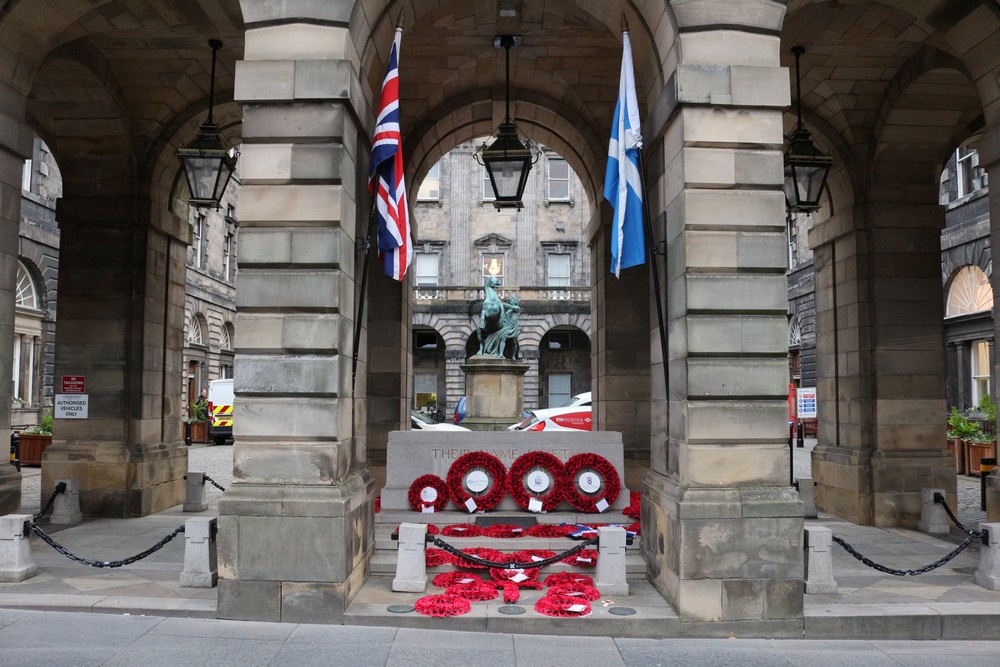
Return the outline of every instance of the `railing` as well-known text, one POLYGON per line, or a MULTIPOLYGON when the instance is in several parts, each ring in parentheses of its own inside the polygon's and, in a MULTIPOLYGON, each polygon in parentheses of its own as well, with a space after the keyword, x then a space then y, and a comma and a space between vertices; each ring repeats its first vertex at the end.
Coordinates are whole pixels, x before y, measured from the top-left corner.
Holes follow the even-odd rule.
MULTIPOLYGON (((502 288, 498 290, 499 297, 506 300, 516 295, 520 302, 558 301, 569 302, 586 302, 590 300, 591 291, 590 287, 522 287, 520 288, 502 288)), ((484 289, 457 287, 431 287, 425 286, 414 288, 414 299, 418 301, 452 301, 469 302, 484 300, 484 289)))

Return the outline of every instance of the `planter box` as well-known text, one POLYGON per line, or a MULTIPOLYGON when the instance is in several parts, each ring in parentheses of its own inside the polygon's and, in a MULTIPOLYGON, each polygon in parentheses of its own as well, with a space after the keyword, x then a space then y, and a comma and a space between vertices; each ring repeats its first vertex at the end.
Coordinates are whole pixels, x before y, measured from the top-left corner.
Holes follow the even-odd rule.
POLYGON ((957 438, 949 438, 947 441, 947 450, 953 455, 955 463, 956 474, 966 474, 966 468, 967 448, 966 450, 967 441, 957 438))
POLYGON ((209 441, 208 434, 208 421, 204 422, 191 422, 191 438, 192 442, 205 443, 209 441))
POLYGON ((52 439, 52 435, 30 434, 25 434, 20 434, 19 455, 22 466, 40 466, 45 449, 51 444, 52 439))
POLYGON ((985 458, 996 458, 996 442, 982 443, 977 443, 969 441, 967 445, 966 468, 966 474, 972 476, 976 477, 980 476, 980 459, 985 458))

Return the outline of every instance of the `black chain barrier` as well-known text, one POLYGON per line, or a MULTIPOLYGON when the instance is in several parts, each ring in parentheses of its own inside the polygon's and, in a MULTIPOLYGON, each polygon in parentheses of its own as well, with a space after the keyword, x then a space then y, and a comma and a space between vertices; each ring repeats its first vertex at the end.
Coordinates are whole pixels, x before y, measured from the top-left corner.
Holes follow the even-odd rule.
POLYGON ((483 567, 507 569, 532 569, 542 567, 559 562, 582 551, 587 547, 596 545, 600 542, 598 538, 587 539, 570 549, 562 553, 543 560, 523 562, 496 562, 474 556, 464 552, 436 536, 427 535, 426 540, 453 555, 466 561, 483 567))
POLYGON ((975 540, 982 538, 983 532, 968 529, 960 523, 947 504, 942 494, 935 493, 933 499, 935 503, 943 505, 946 513, 954 524, 967 536, 958 547, 942 558, 932 563, 916 569, 898 569, 885 566, 875 562, 861 554, 853 547, 837 535, 832 536, 833 541, 840 545, 851 555, 864 564, 879 571, 896 576, 915 576, 936 569, 952 560, 975 540))
POLYGON ((220 485, 214 480, 206 474, 203 475, 203 480, 208 482, 221 491, 225 493, 226 489, 220 485))
POLYGON ((35 523, 30 523, 29 528, 44 541, 51 546, 58 552, 74 561, 97 568, 113 568, 125 566, 138 561, 156 552, 185 530, 183 525, 179 527, 148 549, 136 555, 118 561, 98 561, 77 556, 61 545, 56 542, 35 523))
POLYGON ((64 493, 67 487, 66 482, 59 482, 54 488, 53 492, 45 506, 37 514, 33 515, 32 520, 37 521, 50 511, 58 494, 64 493))

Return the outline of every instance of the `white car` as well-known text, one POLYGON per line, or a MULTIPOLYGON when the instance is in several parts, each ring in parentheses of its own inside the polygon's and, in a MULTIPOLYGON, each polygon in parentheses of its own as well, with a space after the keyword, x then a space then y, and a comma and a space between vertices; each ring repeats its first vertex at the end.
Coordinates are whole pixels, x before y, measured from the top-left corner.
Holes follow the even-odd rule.
POLYGON ((562 406, 556 408, 542 409, 528 411, 526 416, 522 421, 507 427, 509 431, 577 430, 588 431, 592 430, 592 409, 591 405, 592 397, 591 392, 584 392, 573 397, 562 406))
POLYGON ((415 410, 411 410, 410 416, 411 420, 411 430, 418 430, 445 431, 469 431, 470 429, 454 424, 436 422, 425 414, 415 410))

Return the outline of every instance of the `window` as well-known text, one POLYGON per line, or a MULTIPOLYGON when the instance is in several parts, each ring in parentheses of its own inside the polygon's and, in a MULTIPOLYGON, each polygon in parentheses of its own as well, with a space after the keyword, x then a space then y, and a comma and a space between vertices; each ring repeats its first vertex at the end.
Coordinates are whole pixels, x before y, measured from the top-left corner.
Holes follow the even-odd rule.
POLYGON ((233 272, 234 264, 233 260, 235 241, 235 232, 233 227, 227 225, 227 228, 224 242, 223 253, 223 276, 225 280, 231 282, 233 279, 234 270, 233 272))
POLYGON ((423 409, 434 410, 437 406, 437 375, 419 373, 414 375, 414 407, 417 409, 423 409))
POLYGON ((418 190, 417 197, 417 201, 438 201, 440 198, 440 163, 436 163, 428 172, 421 184, 418 190))
POLYGON ((571 387, 571 374, 548 374, 548 399, 550 408, 562 406, 569 402, 572 396, 571 387))
POLYGON ((989 343, 983 339, 972 343, 971 350, 972 357, 971 362, 971 404, 977 406, 981 404, 984 397, 989 396, 990 374, 989 343))
POLYGON ((194 316, 190 316, 188 323, 188 330, 186 340, 186 344, 191 345, 203 345, 203 334, 201 324, 198 317, 194 316))
POLYGON ((231 333, 230 332, 230 324, 224 324, 220 333, 220 350, 233 350, 231 333))
POLYGON ((414 348, 418 350, 432 350, 438 348, 438 339, 437 332, 433 330, 418 330, 414 330, 414 348))
POLYGON ((549 158, 547 161, 548 172, 547 187, 547 198, 551 201, 568 201, 570 198, 569 168, 567 162, 560 158, 549 158))
POLYGON ((989 280, 984 271, 977 266, 969 265, 964 267, 956 274, 948 291, 945 317, 951 317, 989 311, 993 306, 993 293, 989 280))
POLYGON ((34 282, 29 272, 24 264, 18 260, 17 281, 17 290, 15 298, 15 305, 24 308, 38 309, 38 297, 34 282))
POLYGON ((482 170, 483 188, 482 186, 483 195, 482 199, 485 201, 493 201, 495 198, 488 170, 484 167, 482 170))
POLYGON ((504 276, 504 255, 500 253, 483 253, 483 267, 482 274, 484 278, 491 276, 497 277, 502 285, 504 276))
POLYGON ((956 159, 957 195, 960 198, 970 194, 976 190, 975 180, 975 162, 978 162, 976 152, 965 148, 958 148, 956 152, 956 159))
POLYGON ((572 339, 571 332, 567 330, 554 330, 549 332, 548 337, 548 348, 551 350, 557 350, 566 351, 572 349, 571 341, 572 339))
POLYGON ((549 254, 547 257, 547 285, 551 287, 567 287, 571 285, 571 255, 567 254, 549 254))
POLYGON ((437 286, 439 283, 439 273, 440 255, 437 253, 416 253, 416 269, 415 274, 416 286, 437 286))
POLYGON ((23 165, 22 174, 22 190, 31 192, 33 160, 29 159, 26 159, 23 165))
POLYGON ((197 268, 201 268, 204 243, 205 223, 205 217, 201 214, 195 214, 193 224, 193 233, 192 246, 194 250, 194 256, 193 265, 197 268))

